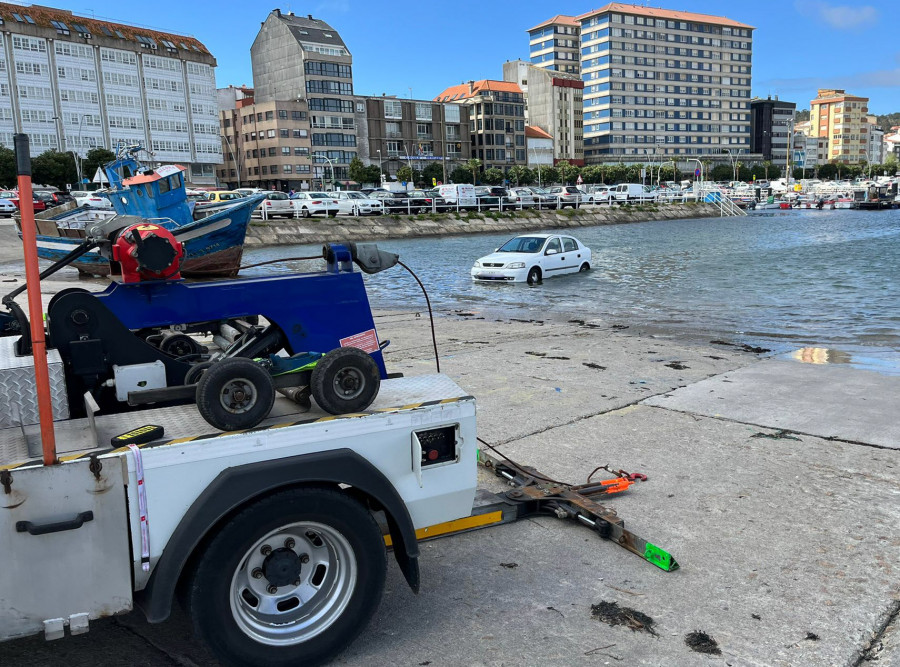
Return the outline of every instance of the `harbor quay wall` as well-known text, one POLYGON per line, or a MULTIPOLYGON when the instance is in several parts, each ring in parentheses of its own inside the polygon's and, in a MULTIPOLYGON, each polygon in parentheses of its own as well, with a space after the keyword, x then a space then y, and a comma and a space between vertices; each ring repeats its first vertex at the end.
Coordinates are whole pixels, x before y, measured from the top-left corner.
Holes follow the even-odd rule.
POLYGON ((518 233, 549 229, 561 229, 653 221, 711 217, 718 217, 721 213, 716 205, 689 203, 681 204, 635 206, 589 207, 557 211, 469 212, 409 215, 315 217, 302 219, 253 220, 249 226, 245 244, 249 246, 262 246, 296 244, 309 244, 342 241, 369 241, 381 239, 416 238, 420 237, 513 232, 518 233))

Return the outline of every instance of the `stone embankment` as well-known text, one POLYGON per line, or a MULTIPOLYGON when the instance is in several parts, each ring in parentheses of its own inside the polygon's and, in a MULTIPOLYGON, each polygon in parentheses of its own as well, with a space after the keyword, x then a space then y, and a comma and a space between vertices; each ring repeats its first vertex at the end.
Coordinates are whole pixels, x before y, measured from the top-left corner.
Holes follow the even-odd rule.
POLYGON ((521 232, 551 229, 719 216, 719 209, 713 205, 688 203, 658 206, 602 207, 588 207, 558 211, 467 212, 414 215, 390 215, 374 217, 356 217, 342 216, 334 218, 320 217, 304 219, 252 221, 245 241, 248 246, 321 243, 332 241, 354 241, 488 233, 521 232))

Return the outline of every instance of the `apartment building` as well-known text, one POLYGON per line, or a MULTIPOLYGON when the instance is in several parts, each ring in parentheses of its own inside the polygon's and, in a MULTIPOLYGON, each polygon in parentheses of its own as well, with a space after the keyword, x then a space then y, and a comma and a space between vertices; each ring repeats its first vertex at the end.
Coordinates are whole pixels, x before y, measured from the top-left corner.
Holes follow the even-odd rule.
POLYGON ((815 169, 819 165, 827 163, 827 140, 812 135, 810 121, 803 121, 794 124, 793 141, 793 152, 791 160, 792 167, 799 166, 797 158, 801 158, 803 167, 815 169))
POLYGON ((523 92, 525 100, 525 124, 540 128, 553 137, 553 161, 565 160, 580 166, 584 164, 583 121, 583 83, 578 75, 537 67, 520 60, 503 63, 503 80, 518 84, 523 92))
POLYGON ((384 173, 394 178, 400 167, 406 165, 415 170, 421 171, 430 164, 441 164, 445 183, 450 173, 471 158, 471 135, 469 129, 469 107, 465 105, 399 98, 395 96, 361 96, 356 98, 359 156, 366 165, 379 165, 384 173))
POLYGON ((885 132, 877 123, 877 117, 873 115, 866 116, 868 141, 867 152, 868 162, 872 164, 882 164, 885 158, 884 147, 884 142, 885 132))
POLYGON ((215 59, 201 42, 191 37, 78 16, 69 11, 40 6, 0 3, 0 144, 12 148, 14 133, 28 133, 32 156, 48 150, 71 151, 82 158, 94 146, 114 150, 118 144, 143 144, 156 163, 177 163, 188 167, 187 180, 195 184, 214 184, 214 166, 222 162, 221 143, 218 136, 217 107, 215 92, 215 59))
POLYGON ((580 73, 581 48, 580 39, 581 24, 574 16, 557 15, 552 18, 528 30, 530 59, 531 63, 538 67, 555 71, 576 74, 580 73))
POLYGON ((824 138, 827 142, 827 160, 853 164, 865 161, 869 145, 867 115, 869 98, 848 95, 844 89, 819 89, 817 97, 810 102, 810 129, 813 136, 824 138))
POLYGON ((783 170, 787 164, 796 107, 796 103, 780 100, 777 95, 773 100, 771 96, 764 99, 755 98, 750 101, 752 134, 751 139, 750 151, 761 155, 763 160, 770 161, 783 170))
POLYGON ((577 17, 581 25, 581 74, 584 84, 584 130, 585 160, 588 164, 614 160, 639 160, 648 155, 664 155, 682 161, 749 152, 751 131, 750 93, 753 27, 722 17, 619 3, 611 3, 577 17))
POLYGON ((900 126, 892 126, 890 132, 883 137, 883 162, 892 157, 895 162, 900 162, 900 126))
POLYGON ((436 97, 434 101, 467 106, 469 115, 469 129, 472 157, 480 159, 483 169, 497 168, 504 172, 514 165, 525 165, 527 161, 525 137, 524 96, 520 88, 516 83, 492 80, 472 81, 448 88, 436 97))
POLYGON ((323 177, 327 180, 328 190, 332 187, 330 170, 323 176, 314 176, 311 159, 311 132, 308 107, 305 101, 278 101, 256 102, 252 96, 245 96, 235 100, 234 107, 220 110, 220 129, 223 139, 224 163, 217 173, 220 186, 231 189, 239 187, 254 187, 284 191, 318 189, 324 186, 323 177))
MULTIPOLYGON (((265 111, 309 111, 312 176, 314 187, 320 187, 326 181, 349 182, 349 163, 357 154, 357 129, 354 116, 356 110, 352 76, 352 55, 338 32, 327 23, 310 15, 302 17, 276 9, 268 15, 251 47, 251 57, 256 104, 287 103, 302 105, 298 107, 280 106, 265 111)), ((289 143, 277 146, 276 154, 280 154, 285 147, 294 148, 293 130, 302 128, 285 127, 271 128, 266 127, 266 140, 270 129, 276 129, 276 136, 283 129, 290 130, 289 143)))

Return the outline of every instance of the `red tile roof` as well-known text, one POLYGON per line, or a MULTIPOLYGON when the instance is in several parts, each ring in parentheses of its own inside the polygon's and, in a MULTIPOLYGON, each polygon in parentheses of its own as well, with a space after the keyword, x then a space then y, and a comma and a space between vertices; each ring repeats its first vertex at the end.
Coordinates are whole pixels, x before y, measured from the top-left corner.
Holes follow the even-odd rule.
POLYGON ((472 92, 469 91, 469 82, 448 88, 434 98, 434 101, 450 101, 466 99, 493 92, 509 92, 522 94, 522 91, 518 84, 511 82, 492 80, 482 80, 472 82, 472 92))
POLYGON ((530 125, 525 127, 525 136, 529 138, 552 139, 554 137, 539 127, 530 125))
POLYGON ((564 25, 576 27, 580 27, 580 22, 575 17, 566 15, 556 15, 550 19, 539 24, 527 30, 529 33, 535 30, 551 25, 564 25))
MULTIPOLYGON (((58 9, 37 5, 19 5, 0 2, 0 15, 8 24, 17 22, 11 14, 16 13, 22 16, 27 15, 32 18, 37 26, 49 29, 56 30, 49 21, 55 20, 66 24, 73 37, 78 35, 72 24, 77 23, 84 26, 95 36, 108 37, 100 28, 104 26, 114 33, 118 29, 128 40, 136 41, 135 35, 147 36, 156 40, 165 39, 171 42, 180 50, 182 41, 192 52, 195 45, 200 53, 209 55, 209 51, 200 41, 195 38, 183 35, 96 19, 75 15, 71 11, 58 9)), ((21 25, 30 25, 28 22, 21 25)))
POLYGON ((752 26, 722 17, 683 11, 676 11, 615 2, 598 9, 589 11, 576 17, 579 22, 584 19, 600 13, 613 12, 658 18, 707 23, 725 26, 744 28, 754 30, 752 26))

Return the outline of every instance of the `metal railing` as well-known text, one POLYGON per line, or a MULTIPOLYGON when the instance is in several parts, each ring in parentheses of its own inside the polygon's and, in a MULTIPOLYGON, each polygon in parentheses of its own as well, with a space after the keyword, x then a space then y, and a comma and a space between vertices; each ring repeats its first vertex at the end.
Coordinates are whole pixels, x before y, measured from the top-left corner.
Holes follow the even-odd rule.
POLYGON ((746 212, 734 203, 730 197, 720 190, 713 187, 705 186, 700 188, 699 193, 699 201, 705 203, 710 203, 717 206, 720 212, 720 217, 726 217, 731 216, 735 217, 746 216, 746 212))

